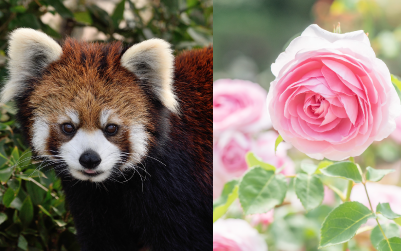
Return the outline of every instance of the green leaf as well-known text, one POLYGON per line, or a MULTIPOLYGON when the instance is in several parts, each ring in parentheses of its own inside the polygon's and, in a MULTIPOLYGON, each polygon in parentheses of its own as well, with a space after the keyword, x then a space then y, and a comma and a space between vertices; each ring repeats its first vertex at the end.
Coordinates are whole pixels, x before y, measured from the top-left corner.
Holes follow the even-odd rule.
POLYGON ((375 169, 369 166, 369 167, 365 168, 367 169, 366 178, 367 180, 376 182, 381 180, 384 176, 390 173, 396 171, 392 169, 375 169))
POLYGON ((28 243, 24 236, 22 235, 20 235, 18 239, 18 247, 22 249, 23 250, 28 250, 28 243))
POLYGON ((352 180, 357 183, 363 182, 362 181, 362 177, 355 163, 349 162, 339 162, 334 164, 333 164, 324 169, 320 169, 322 173, 328 176, 336 177, 340 177, 352 180))
MULTIPOLYGON (((396 224, 392 223, 387 223, 389 224, 383 224, 381 225, 384 232, 387 238, 397 237, 400 236, 400 232, 399 228, 396 224)), ((373 246, 374 248, 375 246, 376 250, 379 244, 384 238, 384 237, 378 225, 371 231, 370 239, 373 246)))
POLYGON ((31 163, 32 155, 32 151, 30 149, 26 149, 21 155, 21 156, 18 161, 18 166, 22 169, 20 170, 25 170, 29 165, 31 163))
POLYGON ((7 168, 0 170, 0 181, 3 182, 7 182, 11 176, 11 175, 13 171, 13 167, 7 167, 7 168))
POLYGON ((19 151, 17 146, 15 146, 11 154, 12 160, 14 165, 15 164, 18 162, 19 158, 19 151))
POLYGON ((346 242, 350 240, 356 233, 359 227, 363 224, 370 218, 375 217, 373 213, 366 207, 362 204, 358 202, 345 202, 336 208, 328 215, 324 221, 322 226, 321 233, 320 248, 338 244, 346 242))
POLYGON ((275 152, 277 152, 277 148, 279 144, 283 141, 283 139, 281 135, 279 135, 276 140, 275 143, 275 152))
POLYGON ((323 169, 333 164, 333 162, 331 161, 324 160, 322 161, 318 164, 318 170, 323 169))
POLYGON ((387 240, 383 240, 379 243, 378 247, 378 251, 396 251, 401 250, 401 238, 397 237, 393 237, 389 239, 388 238, 388 242, 387 240))
POLYGON ((54 220, 56 219, 52 220, 60 227, 62 227, 66 225, 68 223, 63 222, 65 221, 59 220, 54 220))
POLYGON ((304 161, 304 162, 301 163, 301 169, 307 173, 308 174, 314 174, 316 171, 318 167, 312 163, 309 163, 304 161))
POLYGON ((275 175, 273 171, 269 171, 264 169, 260 167, 256 167, 249 170, 243 177, 239 186, 239 197, 243 210, 246 215, 251 214, 260 213, 264 213, 270 210, 276 206, 282 203, 285 197, 287 189, 287 182, 284 176, 280 175, 275 175))
POLYGON ((26 12, 26 8, 22 5, 18 5, 20 6, 15 6, 10 8, 10 11, 16 13, 22 13, 26 12))
POLYGON ((61 0, 47 0, 48 3, 52 6, 53 6, 57 13, 61 15, 64 18, 73 18, 74 16, 72 12, 67 8, 66 8, 61 0))
POLYGON ((231 181, 226 183, 223 189, 222 194, 217 200, 213 202, 213 223, 226 213, 229 207, 238 196, 238 180, 233 180, 231 181))
POLYGON ((39 209, 48 216, 53 219, 52 215, 42 206, 40 205, 38 205, 39 209))
POLYGON ((248 152, 246 155, 246 160, 248 167, 252 168, 258 166, 264 168, 262 169, 274 171, 277 169, 274 166, 264 162, 258 158, 257 158, 253 152, 248 152))
POLYGON ((389 203, 379 203, 376 208, 376 213, 380 213, 384 216, 389 219, 395 219, 401 217, 401 215, 394 213, 391 208, 389 203))
POLYGON ((31 202, 30 196, 27 196, 22 205, 20 212, 20 218, 22 223, 24 227, 27 227, 29 225, 33 218, 33 213, 34 215, 32 200, 31 202))
POLYGON ((41 188, 32 182, 31 181, 27 181, 26 183, 26 187, 28 194, 29 194, 34 205, 38 205, 42 203, 43 199, 45 198, 46 192, 41 188))
POLYGON ((87 11, 83 12, 76 12, 74 13, 74 17, 76 21, 91 25, 93 23, 92 19, 90 15, 87 11))
POLYGON ((112 22, 113 20, 113 25, 115 29, 119 27, 118 26, 121 20, 123 20, 123 16, 125 3, 125 0, 121 0, 116 6, 112 15, 111 16, 112 22))
POLYGON ((295 191, 297 195, 305 209, 307 211, 311 210, 317 207, 322 203, 324 196, 324 188, 323 184, 319 178, 313 175, 308 175, 300 173, 297 176, 295 180, 295 191))
POLYGON ((0 224, 4 223, 8 218, 8 216, 4 213, 1 212, 0 215, 0 224))
POLYGON ((13 189, 9 187, 6 191, 3 196, 3 204, 7 207, 9 207, 11 203, 14 199, 16 196, 16 195, 13 189))

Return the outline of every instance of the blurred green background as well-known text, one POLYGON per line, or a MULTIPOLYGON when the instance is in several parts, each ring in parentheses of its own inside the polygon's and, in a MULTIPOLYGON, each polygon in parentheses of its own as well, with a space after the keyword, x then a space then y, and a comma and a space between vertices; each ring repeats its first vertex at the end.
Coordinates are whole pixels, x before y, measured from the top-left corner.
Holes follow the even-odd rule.
POLYGON ((401 75, 401 59, 400 55, 401 43, 401 1, 397 0, 269 0, 215 0, 214 31, 214 79, 235 78, 251 80, 267 88, 274 77, 270 70, 270 66, 293 38, 300 35, 307 26, 314 23, 327 30, 333 31, 333 26, 340 22, 342 33, 357 30, 363 30, 368 33, 373 47, 378 57, 385 61, 391 72, 396 75, 401 75))
MULTIPOLYGON (((171 43, 177 53, 186 49, 208 46, 212 43, 213 5, 212 0, 107 0, 0 0, 0 88, 7 79, 7 47, 10 31, 20 27, 27 27, 43 31, 60 43, 68 36, 91 42, 95 41, 103 43, 119 40, 127 44, 134 44, 155 37, 161 38, 171 43)), ((7 250, 54 251, 52 250, 74 251, 81 250, 76 241, 74 223, 63 193, 60 182, 48 162, 35 159, 22 137, 20 126, 15 120, 15 110, 12 102, 6 104, 0 103, 0 251, 7 250)))
MULTIPOLYGON (((342 33, 358 30, 364 30, 368 35, 376 55, 386 63, 391 73, 401 77, 401 0, 245 0, 214 0, 214 80, 228 78, 249 80, 259 84, 268 90, 270 82, 275 79, 269 68, 281 52, 285 50, 290 41, 301 34, 304 29, 314 22, 326 30, 333 31, 334 26, 340 22, 342 33)), ((266 231, 259 229, 266 239, 269 245, 269 251, 282 250, 317 250, 319 232, 321 224, 328 213, 333 209, 329 206, 325 205, 304 215, 296 208, 292 206, 283 206, 275 209, 275 221, 266 231)), ((401 141, 388 138, 380 142, 376 142, 367 149, 364 154, 356 158, 356 162, 364 169, 368 167, 396 169, 396 172, 382 179, 381 184, 401 186, 401 141)), ((374 250, 369 239, 370 230, 357 236, 350 243, 350 250, 374 250)), ((299 169, 301 162, 309 158, 292 147, 288 154, 299 169)), ((228 217, 242 218, 242 211, 234 206, 228 217)), ((345 188, 345 183, 332 179, 333 184, 340 188, 345 188)), ((341 250, 341 245, 327 248, 320 250, 341 250)), ((401 208, 394 210, 401 214, 401 208)))

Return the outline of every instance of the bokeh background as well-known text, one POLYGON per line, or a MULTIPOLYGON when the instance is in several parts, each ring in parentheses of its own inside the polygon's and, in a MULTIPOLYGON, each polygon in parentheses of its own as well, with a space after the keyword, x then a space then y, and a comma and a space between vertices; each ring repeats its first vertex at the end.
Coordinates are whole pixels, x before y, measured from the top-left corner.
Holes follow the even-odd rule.
MULTIPOLYGON (((268 90, 270 82, 274 80, 270 67, 280 53, 285 50, 290 41, 301 34, 304 29, 314 22, 326 30, 333 31, 335 25, 340 21, 342 33, 361 30, 368 34, 372 46, 377 56, 386 63, 392 74, 401 76, 401 1, 397 0, 255 0, 214 0, 214 79, 237 79, 248 80, 261 85, 264 89, 268 90)), ((325 198, 324 204, 317 209, 307 213, 300 207, 298 199, 290 196, 285 200, 289 205, 283 205, 274 210, 274 217, 265 215, 264 219, 245 218, 249 223, 256 222, 255 228, 264 236, 270 250, 317 250, 319 230, 321 224, 334 205, 338 205, 339 200, 336 194, 331 199, 325 198)), ((398 121, 397 129, 389 138, 371 145, 364 154, 356 158, 356 162, 360 164, 363 169, 367 167, 396 169, 396 171, 379 182, 382 186, 372 188, 373 191, 379 191, 375 195, 377 200, 384 199, 392 202, 393 211, 401 214, 401 196, 399 187, 401 184, 401 121, 398 121)), ((370 230, 356 236, 350 243, 350 250, 374 250, 369 240, 370 230)), ((297 171, 302 161, 311 161, 308 157, 291 147, 286 152, 297 171)), ((240 207, 234 204, 226 217, 231 218, 244 218, 240 207)), ((337 179, 332 179, 332 184, 341 189, 345 189, 345 183, 337 179)), ((356 188, 353 199, 365 200, 365 195, 356 188)), ((270 140, 271 147, 267 150, 253 147, 252 151, 266 152, 274 146, 274 141, 270 140)), ((320 250, 342 250, 340 245, 320 250)), ((220 167, 214 166, 215 170, 220 167)))
MULTIPOLYGON (((101 0, 0 0, 0 88, 7 79, 7 45, 10 32, 18 27, 26 27, 42 31, 61 43, 68 36, 84 41, 105 43, 120 40, 126 45, 134 44, 155 37, 161 38, 171 43, 175 53, 188 49, 202 47, 212 44, 213 5, 212 0, 101 0)), ((12 102, 5 104, 0 103, 0 250, 25 250, 36 251, 51 250, 76 251, 80 249, 75 236, 76 232, 71 214, 70 215, 60 183, 48 162, 41 162, 33 157, 22 136, 19 124, 15 120, 15 112, 12 102)))

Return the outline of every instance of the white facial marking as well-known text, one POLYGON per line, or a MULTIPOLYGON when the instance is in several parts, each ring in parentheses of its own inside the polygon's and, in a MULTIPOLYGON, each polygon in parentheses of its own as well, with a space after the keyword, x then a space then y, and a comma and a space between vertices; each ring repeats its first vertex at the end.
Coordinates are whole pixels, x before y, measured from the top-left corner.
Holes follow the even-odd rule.
POLYGON ((108 121, 108 119, 112 112, 111 110, 105 109, 107 110, 103 110, 101 113, 100 120, 100 124, 101 122, 102 127, 105 127, 108 121))
MULTIPOLYGON (((142 158, 146 155, 147 151, 147 135, 145 131, 144 126, 140 124, 135 124, 130 127, 130 139, 131 147, 132 151, 130 155, 131 159, 131 162, 135 163, 135 164, 140 162, 142 158)), ((127 167, 128 164, 124 166, 127 167)))
POLYGON ((57 122, 60 124, 71 122, 72 122, 76 125, 79 125, 80 121, 78 112, 77 112, 73 110, 67 110, 65 115, 59 117, 57 122))
POLYGON ((46 143, 49 136, 49 133, 50 129, 48 124, 44 119, 37 117, 36 117, 33 124, 32 129, 32 144, 34 149, 38 154, 42 155, 46 155, 46 143))
POLYGON ((100 182, 105 180, 111 173, 111 171, 116 163, 120 160, 120 152, 119 148, 107 140, 100 128, 95 131, 87 131, 79 129, 71 140, 60 147, 60 153, 68 165, 71 173, 75 178, 83 180, 90 180, 94 182, 100 182), (86 169, 79 163, 79 159, 84 152, 90 149, 98 153, 101 159, 101 164, 94 170, 103 173, 94 177, 89 177, 81 173, 86 169))
POLYGON ((79 119, 79 115, 78 112, 69 110, 69 111, 66 112, 67 116, 70 116, 68 117, 72 120, 71 121, 77 125, 79 125, 80 121, 79 119))

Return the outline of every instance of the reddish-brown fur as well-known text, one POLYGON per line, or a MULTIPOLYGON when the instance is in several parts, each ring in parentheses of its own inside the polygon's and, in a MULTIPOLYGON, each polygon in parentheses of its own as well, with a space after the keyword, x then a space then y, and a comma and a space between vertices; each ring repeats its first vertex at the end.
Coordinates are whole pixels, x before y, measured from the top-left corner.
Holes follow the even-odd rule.
MULTIPOLYGON (((128 125, 133 121, 146 125, 150 147, 157 143, 153 135, 156 129, 152 120, 152 115, 156 112, 144 90, 139 85, 139 81, 135 76, 120 64, 122 45, 118 42, 106 45, 95 43, 90 44, 67 38, 63 46, 63 55, 59 60, 49 65, 40 80, 33 81, 34 88, 30 94, 26 109, 22 108, 21 112, 28 118, 32 118, 24 126, 31 130, 25 130, 31 140, 33 117, 31 113, 35 109, 35 116, 46 117, 52 123, 51 134, 48 144, 48 150, 58 149, 62 143, 67 141, 71 138, 61 134, 57 119, 64 115, 67 109, 78 111, 81 123, 78 127, 89 131, 101 128, 99 116, 101 111, 105 109, 112 109, 123 121, 123 125, 128 125), (101 67, 104 74, 98 74, 101 67)), ((179 101, 180 115, 172 115, 170 122, 173 129, 171 136, 176 140, 190 142, 189 148, 193 149, 199 164, 198 172, 194 174, 206 193, 208 189, 205 185, 212 186, 212 169, 211 156, 205 156, 205 152, 211 152, 212 146, 212 97, 213 51, 212 47, 203 49, 185 52, 176 57, 174 90, 179 101), (205 151, 206 147, 211 151, 205 151)), ((109 139, 124 151, 129 151, 128 128, 122 126, 120 135, 109 139)))

